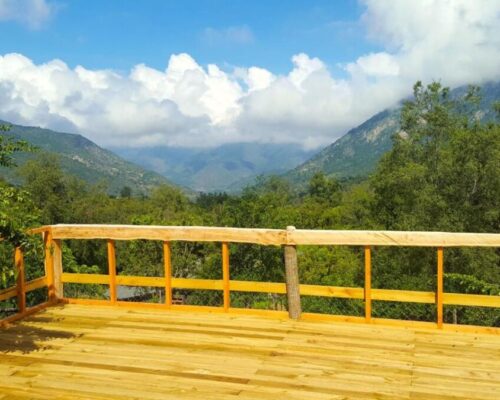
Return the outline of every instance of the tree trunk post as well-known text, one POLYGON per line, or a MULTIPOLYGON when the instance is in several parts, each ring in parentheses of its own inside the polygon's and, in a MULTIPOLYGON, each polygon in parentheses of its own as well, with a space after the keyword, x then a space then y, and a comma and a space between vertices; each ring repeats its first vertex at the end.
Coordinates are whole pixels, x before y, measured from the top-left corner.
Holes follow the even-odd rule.
MULTIPOLYGON (((286 286, 288 305, 289 318, 296 320, 300 319, 301 313, 301 306, 299 280, 298 266, 296 245, 284 245, 284 254, 286 278, 286 286)), ((292 226, 287 226, 287 236, 296 229, 292 226)))
POLYGON ((48 297, 49 301, 53 301, 56 299, 54 277, 54 267, 53 244, 52 233, 50 229, 45 231, 43 235, 44 244, 45 252, 45 259, 44 263, 45 269, 45 274, 47 279, 48 293, 48 297))
POLYGON ((54 271, 53 269, 54 283, 54 296, 56 299, 60 299, 64 297, 62 278, 63 269, 62 262, 62 244, 61 240, 54 239, 52 240, 53 246, 53 265, 54 271))

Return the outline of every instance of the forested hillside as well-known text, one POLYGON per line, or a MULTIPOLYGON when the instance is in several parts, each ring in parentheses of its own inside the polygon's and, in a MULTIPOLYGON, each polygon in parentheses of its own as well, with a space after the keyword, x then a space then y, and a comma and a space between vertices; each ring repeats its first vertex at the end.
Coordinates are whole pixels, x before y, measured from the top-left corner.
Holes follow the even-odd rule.
MULTIPOLYGON (((339 178, 367 177, 373 171, 381 157, 392 147, 392 137, 400 131, 400 117, 403 106, 400 106, 380 112, 357 127, 353 128, 343 136, 301 165, 288 172, 284 177, 295 185, 304 186, 316 172, 322 172, 328 176, 339 178)), ((459 103, 462 108, 456 111, 462 113, 474 114, 474 117, 484 122, 492 121, 496 118, 493 109, 493 104, 500 99, 500 82, 484 84, 479 88, 481 95, 478 101, 466 104, 459 103)), ((450 91, 450 99, 458 100, 467 95, 468 86, 463 86, 450 91)))
MULTIPOLYGON (((41 157, 31 163, 22 188, 13 187, 3 181, 0 187, 0 235, 6 239, 0 246, 2 285, 10 286, 15 278, 10 263, 13 245, 21 245, 26 249, 28 260, 40 259, 40 242, 24 233, 27 228, 43 224, 64 223, 109 223, 284 228, 289 225, 312 229, 375 229, 474 232, 500 232, 500 125, 496 122, 482 122, 473 110, 478 100, 477 93, 471 92, 457 100, 450 97, 449 91, 436 83, 426 86, 416 83, 414 99, 403 106, 398 123, 405 133, 394 136, 391 150, 383 155, 371 177, 361 182, 342 182, 320 173, 314 174, 303 191, 298 191, 286 180, 276 177, 263 180, 257 186, 245 189, 240 196, 221 194, 204 194, 190 201, 180 190, 162 185, 146 197, 110 197, 101 187, 89 185, 64 173, 56 160, 41 157)), ((419 248, 376 248, 373 252, 373 288, 433 291, 435 286, 435 249, 419 248)), ((363 287, 363 249, 358 247, 300 246, 298 250, 301 283, 354 287, 363 287)), ((500 253, 495 249, 446 249, 445 291, 500 295, 500 253)), ((283 254, 281 248, 247 245, 230 245, 232 279, 284 282, 283 254)), ((173 244, 172 252, 174 276, 219 279, 221 272, 220 248, 216 245, 182 242, 173 244)), ((118 274, 161 276, 163 271, 161 242, 132 241, 117 243, 118 274)), ((64 264, 69 272, 106 272, 105 241, 69 241, 63 249, 64 264)), ((374 301, 373 316, 433 321, 435 310, 433 305, 374 301)), ((305 311, 353 315, 363 315, 363 301, 355 300, 305 297, 302 302, 305 311)), ((445 306, 445 321, 500 326, 499 310, 445 306)), ((238 293, 232 300, 234 306, 279 309, 285 305, 284 295, 238 293)), ((221 304, 220 292, 179 290, 175 293, 191 304, 221 304)), ((99 284, 88 287, 68 284, 64 289, 81 296, 102 297, 107 294, 99 284)), ((13 170, 11 155, 25 149, 25 144, 3 141, 1 164, 13 170)), ((29 274, 33 274, 36 261, 27 262, 29 274)), ((156 301, 162 291, 154 291, 149 301, 156 301)), ((499 104, 491 112, 500 113, 499 104)))
MULTIPOLYGON (((117 194, 125 187, 130 188, 132 192, 138 195, 148 193, 152 188, 162 184, 171 184, 166 178, 156 173, 144 169, 119 157, 115 154, 98 146, 81 135, 58 132, 48 129, 15 125, 0 121, 1 124, 10 126, 9 131, 5 134, 15 139, 26 141, 36 147, 39 151, 15 153, 14 157, 15 163, 21 166, 36 158, 39 153, 57 154, 61 169, 67 174, 72 175, 90 184, 100 183, 106 186, 108 193, 117 194)), ((16 169, 0 168, 0 176, 11 182, 20 183, 22 178, 16 169)))

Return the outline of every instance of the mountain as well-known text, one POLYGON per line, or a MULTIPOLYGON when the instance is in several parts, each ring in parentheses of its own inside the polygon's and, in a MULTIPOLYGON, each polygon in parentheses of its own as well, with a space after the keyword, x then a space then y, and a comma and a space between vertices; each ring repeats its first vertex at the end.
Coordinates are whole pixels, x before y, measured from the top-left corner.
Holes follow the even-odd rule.
MULTIPOLYGON (((400 130, 399 119, 402 106, 402 102, 398 107, 380 112, 350 131, 307 161, 283 175, 289 181, 298 186, 305 186, 315 172, 321 171, 327 175, 342 178, 364 177, 373 171, 378 161, 384 153, 392 148, 392 135, 400 130)), ((481 88, 481 100, 475 115, 483 121, 493 120, 495 116, 492 106, 494 102, 500 100, 500 82, 484 84, 481 88)), ((468 86, 462 86, 451 91, 452 98, 459 98, 467 94, 468 86)))
MULTIPOLYGON (((105 150, 81 135, 57 132, 52 130, 11 124, 0 120, 0 124, 6 124, 11 126, 10 130, 4 134, 18 140, 24 140, 36 146, 39 150, 57 154, 60 159, 62 168, 65 172, 78 177, 85 181, 94 184, 102 181, 108 186, 109 194, 117 194, 125 186, 132 188, 132 194, 147 194, 153 187, 163 184, 171 184, 166 178, 154 172, 148 171, 118 156, 109 150, 105 150)), ((19 178, 16 173, 16 169, 0 168, 0 176, 12 182, 18 182, 19 178)), ((35 157, 37 152, 32 153, 19 153, 15 155, 16 164, 23 165, 26 161, 35 157)))
POLYGON ((266 174, 281 174, 303 162, 315 153, 310 150, 305 150, 299 145, 289 144, 232 143, 208 149, 193 149, 169 147, 145 148, 113 148, 112 150, 123 157, 167 177, 176 183, 190 188, 197 191, 208 192, 218 191, 237 192, 246 186, 252 184, 257 175, 266 174))

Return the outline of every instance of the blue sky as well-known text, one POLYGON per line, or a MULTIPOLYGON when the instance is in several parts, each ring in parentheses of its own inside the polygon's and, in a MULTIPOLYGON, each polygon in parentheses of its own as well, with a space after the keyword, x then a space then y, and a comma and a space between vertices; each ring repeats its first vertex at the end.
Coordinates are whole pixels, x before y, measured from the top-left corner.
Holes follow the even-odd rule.
POLYGON ((335 68, 338 63, 345 63, 380 47, 366 39, 364 29, 358 21, 364 7, 356 1, 242 1, 190 0, 178 1, 150 0, 142 1, 62 0, 54 3, 55 11, 49 20, 34 29, 12 21, 0 24, 0 53, 20 52, 39 64, 55 58, 60 58, 73 67, 80 64, 93 69, 111 68, 119 70, 128 70, 136 64, 143 63, 159 69, 164 69, 171 54, 187 52, 202 64, 214 63, 220 66, 233 65, 249 66, 257 64, 276 73, 284 73, 290 69, 290 58, 295 54, 302 52, 321 59, 339 74, 343 74, 343 70, 335 68))
POLYGON ((449 87, 500 80, 500 0, 386 0, 304 1, 126 0, 0 0, 0 119, 26 125, 33 125, 82 134, 104 146, 144 147, 161 146, 207 147, 239 142, 295 143, 311 149, 330 144, 346 132, 380 111, 394 106, 411 94, 413 84, 418 80, 428 83, 437 80, 449 87))

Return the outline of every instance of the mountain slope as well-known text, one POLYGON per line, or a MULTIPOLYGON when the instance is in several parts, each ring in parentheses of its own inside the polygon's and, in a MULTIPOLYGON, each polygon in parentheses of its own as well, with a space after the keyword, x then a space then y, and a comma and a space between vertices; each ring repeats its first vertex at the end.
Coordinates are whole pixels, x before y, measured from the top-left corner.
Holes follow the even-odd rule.
MULTIPOLYGON (((286 179, 299 186, 305 185, 316 172, 320 171, 329 176, 334 176, 338 178, 357 177, 367 176, 375 167, 380 157, 392 147, 392 137, 399 129, 399 119, 402 105, 393 109, 380 112, 357 127, 349 131, 343 136, 307 161, 284 175, 286 179)), ((495 116, 492 107, 494 102, 500 100, 500 82, 484 84, 481 88, 482 97, 476 114, 482 121, 493 120, 495 116)), ((467 91, 467 86, 462 86, 451 91, 451 97, 456 98, 462 97, 467 91)))
MULTIPOLYGON (((171 184, 167 179, 158 174, 144 169, 119 157, 115 154, 98 146, 93 142, 78 134, 63 133, 41 128, 15 125, 0 121, 0 124, 11 125, 11 130, 5 134, 19 140, 24 140, 36 146, 39 150, 57 154, 60 158, 62 168, 65 172, 78 177, 85 181, 94 184, 103 181, 108 187, 109 193, 116 194, 125 186, 131 187, 133 194, 147 194, 153 187, 163 184, 171 184)), ((15 169, 0 168, 0 175, 10 181, 19 182, 15 169)), ((36 153, 24 153, 16 154, 15 160, 18 165, 22 165, 28 160, 36 157, 36 153)))
POLYGON ((209 149, 193 149, 166 147, 136 149, 120 148, 114 148, 113 151, 125 158, 168 177, 178 184, 189 187, 194 190, 207 192, 220 191, 237 192, 254 181, 255 177, 261 174, 280 174, 303 162, 315 152, 304 150, 299 145, 288 144, 232 143, 209 149))

